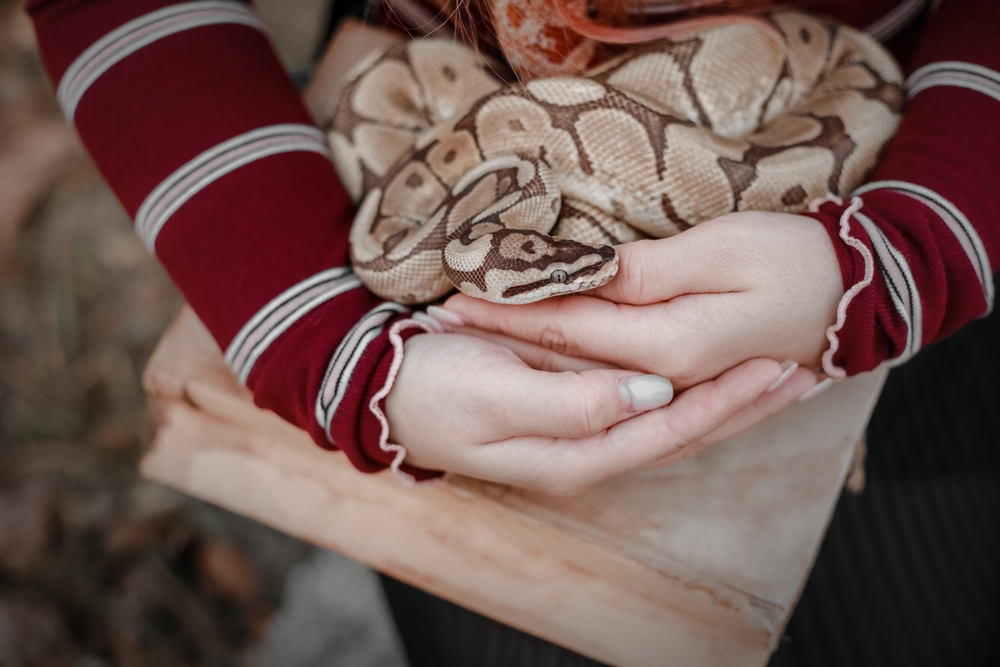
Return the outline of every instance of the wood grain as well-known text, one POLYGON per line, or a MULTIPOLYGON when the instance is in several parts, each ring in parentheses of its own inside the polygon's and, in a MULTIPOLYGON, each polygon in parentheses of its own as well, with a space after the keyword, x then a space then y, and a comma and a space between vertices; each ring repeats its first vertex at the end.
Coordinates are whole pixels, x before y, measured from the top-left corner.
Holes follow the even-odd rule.
POLYGON ((163 339, 146 370, 145 383, 150 396, 164 404, 162 426, 141 467, 147 476, 315 543, 346 554, 384 572, 487 615, 610 664, 628 666, 665 665, 763 665, 779 636, 807 575, 882 379, 877 373, 853 379, 679 465, 613 479, 577 497, 559 499, 461 477, 433 487, 408 488, 388 474, 363 475, 353 470, 342 454, 321 450, 301 431, 253 405, 246 390, 235 383, 210 335, 187 309, 163 339))

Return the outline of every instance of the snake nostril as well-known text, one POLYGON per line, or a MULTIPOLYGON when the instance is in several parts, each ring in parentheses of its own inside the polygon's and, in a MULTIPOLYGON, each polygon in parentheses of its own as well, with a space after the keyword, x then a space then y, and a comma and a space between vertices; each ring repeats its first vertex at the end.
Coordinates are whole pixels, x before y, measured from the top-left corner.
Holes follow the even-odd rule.
POLYGON ((569 274, 564 270, 559 269, 551 272, 550 277, 550 282, 558 284, 562 284, 566 283, 569 279, 569 274))

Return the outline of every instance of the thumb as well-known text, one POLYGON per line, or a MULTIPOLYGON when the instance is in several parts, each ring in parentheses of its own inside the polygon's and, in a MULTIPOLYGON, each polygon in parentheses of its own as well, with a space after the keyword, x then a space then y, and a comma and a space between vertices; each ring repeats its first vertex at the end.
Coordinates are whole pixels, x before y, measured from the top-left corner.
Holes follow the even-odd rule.
POLYGON ((541 436, 559 438, 582 438, 597 434, 618 423, 644 412, 665 406, 671 402, 674 392, 670 380, 659 376, 612 369, 596 369, 579 372, 550 373, 528 370, 525 378, 531 381, 511 383, 509 395, 514 410, 507 414, 514 416, 511 420, 512 436, 541 436))
POLYGON ((662 302, 681 295, 740 291, 739 274, 735 269, 736 260, 731 235, 724 232, 733 225, 719 219, 703 223, 678 235, 662 239, 643 240, 616 246, 619 257, 619 268, 614 280, 590 294, 613 302, 640 305, 662 302))

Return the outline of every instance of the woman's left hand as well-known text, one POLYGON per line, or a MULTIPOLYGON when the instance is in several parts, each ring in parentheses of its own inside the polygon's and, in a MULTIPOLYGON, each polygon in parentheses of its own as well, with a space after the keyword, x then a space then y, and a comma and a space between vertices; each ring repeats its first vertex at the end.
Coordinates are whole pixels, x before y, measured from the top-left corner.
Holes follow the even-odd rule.
POLYGON ((828 344, 824 331, 834 322, 843 287, 837 259, 824 227, 813 218, 784 214, 749 212, 725 215, 670 238, 619 245, 620 270, 611 283, 587 295, 551 299, 528 305, 504 306, 458 294, 447 301, 444 308, 460 317, 468 327, 497 333, 550 349, 561 355, 583 358, 670 378, 679 389, 710 379, 746 360, 761 357, 793 362, 816 369, 828 344))

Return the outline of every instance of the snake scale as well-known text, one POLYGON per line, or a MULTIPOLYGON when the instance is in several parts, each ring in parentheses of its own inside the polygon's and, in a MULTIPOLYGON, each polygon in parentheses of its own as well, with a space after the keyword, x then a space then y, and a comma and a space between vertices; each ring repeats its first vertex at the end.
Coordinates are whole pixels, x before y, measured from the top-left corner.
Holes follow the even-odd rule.
POLYGON ((426 39, 397 45, 358 64, 326 122, 334 163, 352 198, 360 204, 350 235, 353 270, 370 289, 384 298, 409 304, 433 301, 454 289, 499 303, 523 303, 596 287, 610 280, 618 268, 614 245, 648 237, 665 238, 728 212, 752 210, 800 212, 816 197, 847 194, 860 184, 898 125, 904 99, 900 67, 878 43, 859 31, 799 12, 774 12, 635 46, 581 74, 506 83, 493 63, 471 49, 448 40, 426 39))

